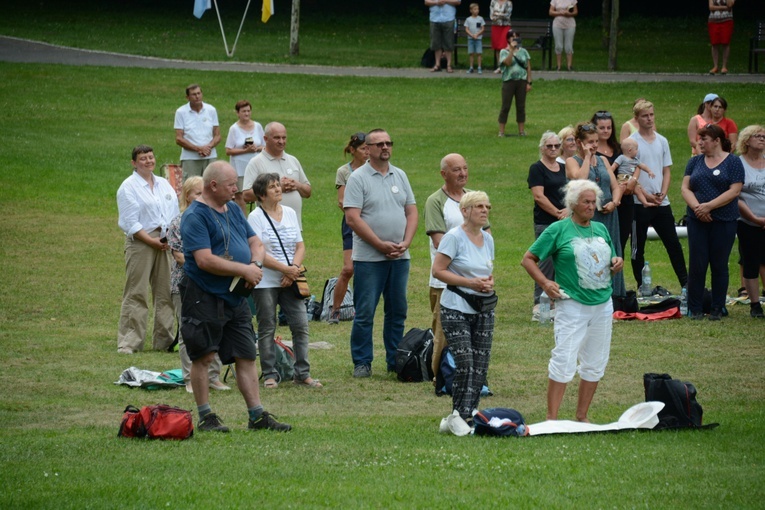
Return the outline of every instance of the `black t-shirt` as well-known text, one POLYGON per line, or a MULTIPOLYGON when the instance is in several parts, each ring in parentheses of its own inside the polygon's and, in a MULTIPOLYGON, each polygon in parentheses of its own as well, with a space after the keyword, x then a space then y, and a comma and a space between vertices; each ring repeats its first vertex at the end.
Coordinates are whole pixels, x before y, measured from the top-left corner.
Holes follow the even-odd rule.
MULTIPOLYGON (((560 209, 564 208, 563 202, 564 196, 563 188, 567 182, 565 167, 562 163, 557 163, 560 171, 554 172, 548 169, 540 160, 530 166, 527 180, 529 189, 536 186, 542 186, 544 195, 556 208, 560 209)), ((557 221, 557 217, 551 215, 544 210, 535 202, 534 211, 534 224, 548 225, 557 221)))

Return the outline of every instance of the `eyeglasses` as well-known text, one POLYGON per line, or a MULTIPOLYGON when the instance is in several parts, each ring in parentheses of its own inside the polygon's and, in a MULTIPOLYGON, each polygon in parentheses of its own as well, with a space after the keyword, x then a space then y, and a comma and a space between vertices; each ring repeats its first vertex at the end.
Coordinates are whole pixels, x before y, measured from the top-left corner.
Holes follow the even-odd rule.
POLYGON ((561 146, 561 144, 546 144, 545 147, 547 149, 559 149, 561 146))
POLYGON ((584 132, 593 132, 597 129, 594 125, 590 124, 585 124, 580 126, 579 125, 579 130, 583 131, 584 132))
POLYGON ((353 135, 352 135, 350 140, 351 144, 360 143, 364 143, 366 137, 365 133, 361 132, 360 132, 353 135))
POLYGON ((765 140, 765 134, 754 134, 756 135, 752 135, 751 138, 754 138, 760 140, 765 140))
POLYGON ((611 113, 607 111, 599 111, 595 113, 594 117, 597 119, 611 119, 612 117, 611 113))
POLYGON ((388 147, 392 147, 393 145, 393 141, 382 141, 384 142, 372 143, 367 143, 368 146, 375 146, 380 149, 382 149, 387 146, 388 147))

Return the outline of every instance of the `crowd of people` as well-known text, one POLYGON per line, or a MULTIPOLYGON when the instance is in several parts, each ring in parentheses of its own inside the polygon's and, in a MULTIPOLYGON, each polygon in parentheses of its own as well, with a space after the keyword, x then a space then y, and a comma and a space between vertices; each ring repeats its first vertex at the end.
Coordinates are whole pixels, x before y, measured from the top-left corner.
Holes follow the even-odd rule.
MULTIPOLYGON (((200 418, 199 430, 229 431, 209 404, 209 390, 230 390, 219 378, 222 364, 236 364, 236 383, 246 402, 250 429, 291 430, 262 407, 256 357, 256 341, 265 389, 277 388, 281 382, 275 366, 275 335, 278 306, 290 327, 295 355, 294 384, 318 390, 323 384, 312 377, 308 351, 309 330, 304 301, 293 291, 307 253, 302 234, 302 200, 311 198, 312 187, 298 159, 286 153, 287 131, 283 123, 269 122, 264 129, 252 119, 252 106, 247 100, 235 103, 238 120, 229 130, 225 149, 231 162, 217 160, 215 149, 221 139, 215 107, 203 102, 199 84, 186 88, 187 103, 176 111, 175 128, 185 180, 179 195, 165 178, 156 175, 153 148, 140 144, 132 153, 133 174, 118 189, 119 227, 124 231, 126 280, 118 332, 118 352, 128 354, 143 350, 149 312, 149 288, 154 307, 153 349, 169 350, 177 339, 186 389, 194 394, 200 418), (238 279, 243 280, 247 299, 234 291, 238 279), (246 202, 257 202, 257 207, 246 217, 246 202), (257 336, 252 325, 253 312, 257 318, 257 336)), ((697 117, 691 119, 688 132, 692 153, 681 185, 688 221, 689 261, 687 269, 669 200, 671 158, 667 139, 656 131, 654 105, 642 97, 634 102, 633 118, 623 124, 617 142, 615 120, 609 111, 598 111, 587 121, 544 133, 539 142, 539 160, 530 166, 527 180, 534 204, 533 218, 535 241, 524 256, 521 264, 535 282, 533 319, 537 316, 542 292, 555 302, 555 344, 548 367, 548 419, 556 419, 567 385, 579 370, 580 380, 576 419, 584 421, 609 357, 614 301, 627 293, 623 270, 627 240, 632 239, 630 256, 635 284, 640 285, 648 228, 652 227, 664 245, 680 287, 686 288, 691 319, 705 319, 702 304, 707 268, 712 268, 710 321, 722 318, 729 279, 727 261, 738 234, 743 288, 751 298, 751 317, 762 318, 758 282, 765 264, 765 127, 749 126, 738 135, 736 124, 725 117, 726 100, 712 93, 704 98, 697 117), (736 139, 739 156, 731 154, 736 139)), ((337 204, 344 212, 341 226, 343 265, 328 320, 332 324, 352 277, 355 315, 349 336, 353 378, 372 377, 374 320, 380 297, 384 298, 383 340, 387 371, 395 371, 397 346, 404 333, 411 247, 420 219, 407 173, 392 163, 394 141, 384 128, 352 134, 343 152, 352 159, 336 171, 337 204)), ((490 363, 497 297, 494 291, 494 245, 489 218, 491 203, 487 193, 468 189, 469 165, 461 154, 444 155, 439 168, 444 183, 426 199, 423 215, 431 253, 430 302, 434 340, 433 372, 438 372, 441 351, 448 345, 456 361, 451 419, 469 423, 478 405, 490 363)), ((510 29, 505 36, 510 45, 514 35, 510 29)))

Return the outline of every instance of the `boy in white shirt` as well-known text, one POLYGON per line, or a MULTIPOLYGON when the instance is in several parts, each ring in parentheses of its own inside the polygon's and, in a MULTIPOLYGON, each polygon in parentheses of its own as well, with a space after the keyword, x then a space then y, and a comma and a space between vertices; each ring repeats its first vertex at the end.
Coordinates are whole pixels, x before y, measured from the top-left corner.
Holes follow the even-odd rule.
POLYGON ((477 70, 478 74, 482 74, 482 38, 485 28, 485 23, 483 18, 478 15, 480 6, 476 3, 470 3, 470 10, 471 16, 466 19, 464 24, 468 39, 469 67, 467 74, 474 73, 473 61, 475 55, 477 58, 477 70))

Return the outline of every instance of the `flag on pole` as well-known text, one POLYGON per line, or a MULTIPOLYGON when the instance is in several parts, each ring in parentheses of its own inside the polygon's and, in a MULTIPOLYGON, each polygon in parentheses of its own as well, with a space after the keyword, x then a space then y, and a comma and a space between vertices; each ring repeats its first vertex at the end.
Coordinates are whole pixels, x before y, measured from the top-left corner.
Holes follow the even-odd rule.
POLYGON ((205 11, 211 9, 211 0, 195 0, 193 13, 195 17, 200 18, 202 17, 205 11))
POLYGON ((274 13, 274 4, 273 0, 263 0, 262 11, 262 23, 266 23, 274 13))

